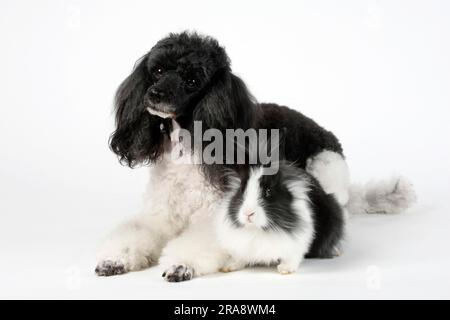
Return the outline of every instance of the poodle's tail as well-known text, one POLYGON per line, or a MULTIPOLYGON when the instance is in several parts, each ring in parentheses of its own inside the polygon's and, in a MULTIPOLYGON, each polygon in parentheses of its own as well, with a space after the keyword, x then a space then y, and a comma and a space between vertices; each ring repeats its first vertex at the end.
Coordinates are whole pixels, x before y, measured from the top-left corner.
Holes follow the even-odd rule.
POLYGON ((346 207, 350 214, 366 213, 373 214, 371 213, 393 214, 403 212, 415 203, 417 197, 412 183, 404 177, 398 176, 389 179, 369 182, 363 185, 352 185, 350 188, 349 200, 346 207))

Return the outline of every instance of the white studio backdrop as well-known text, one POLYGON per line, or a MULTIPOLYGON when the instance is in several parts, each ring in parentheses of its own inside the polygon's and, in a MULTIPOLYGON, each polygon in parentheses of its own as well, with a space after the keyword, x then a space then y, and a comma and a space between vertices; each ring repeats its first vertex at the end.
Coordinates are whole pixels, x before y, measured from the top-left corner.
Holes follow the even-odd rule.
MULTIPOLYGON (((448 186, 450 175, 449 127, 450 85, 450 2, 446 1, 196 1, 60 1, 56 0, 24 1, 0 0, 0 7, 0 200, 0 276, 4 285, 0 290, 0 297, 85 297, 85 292, 69 291, 84 281, 95 287, 98 280, 91 276, 96 243, 119 221, 138 211, 147 176, 146 168, 131 170, 121 166, 108 148, 108 138, 113 129, 112 99, 116 88, 132 69, 134 62, 169 32, 193 30, 216 37, 231 57, 233 71, 242 78, 259 101, 280 103, 299 110, 334 132, 341 140, 355 181, 360 182, 397 173, 405 174, 415 183, 420 200, 415 219, 419 224, 405 229, 417 242, 434 235, 429 242, 414 245, 425 254, 432 245, 440 246, 448 240, 448 186)), ((431 257, 420 262, 429 265, 429 270, 446 283, 450 279, 443 273, 449 259, 434 261, 431 257)), ((432 289, 439 283, 424 279, 422 285, 432 289)), ((396 217, 382 217, 374 223, 390 223, 396 217)), ((393 222, 400 234, 404 225, 393 222)), ((399 270, 413 262, 407 259, 399 270)))

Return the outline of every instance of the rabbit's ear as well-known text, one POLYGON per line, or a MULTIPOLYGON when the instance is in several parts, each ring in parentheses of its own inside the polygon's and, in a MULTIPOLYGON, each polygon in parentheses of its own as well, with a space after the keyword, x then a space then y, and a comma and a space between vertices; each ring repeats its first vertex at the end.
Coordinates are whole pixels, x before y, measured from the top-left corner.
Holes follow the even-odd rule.
POLYGON ((242 179, 241 173, 237 166, 230 166, 228 167, 224 167, 223 170, 224 173, 222 182, 224 186, 224 190, 225 192, 230 191, 237 190, 241 187, 242 179))

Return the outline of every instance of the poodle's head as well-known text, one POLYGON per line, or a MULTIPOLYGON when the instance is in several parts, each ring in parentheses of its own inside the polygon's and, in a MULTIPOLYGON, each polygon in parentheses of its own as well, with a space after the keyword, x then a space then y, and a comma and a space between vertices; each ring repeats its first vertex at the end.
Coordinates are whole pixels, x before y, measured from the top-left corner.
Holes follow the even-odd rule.
POLYGON ((218 73, 229 71, 230 67, 228 58, 224 50, 214 39, 207 37, 201 37, 196 34, 183 33, 178 35, 172 35, 160 41, 154 46, 145 59, 145 67, 149 76, 149 85, 144 96, 144 105, 163 117, 175 117, 184 115, 189 109, 191 105, 218 73))
POLYGON ((121 161, 132 167, 136 164, 153 162, 162 154, 164 147, 164 134, 161 129, 172 117, 184 127, 190 130, 194 120, 202 121, 204 129, 215 127, 219 129, 245 127, 252 104, 251 98, 243 82, 231 73, 229 60, 224 49, 215 39, 193 33, 184 32, 179 34, 172 34, 161 40, 144 56, 138 61, 132 73, 121 84, 116 94, 115 104, 116 118, 116 129, 110 140, 111 149, 120 157, 121 161))

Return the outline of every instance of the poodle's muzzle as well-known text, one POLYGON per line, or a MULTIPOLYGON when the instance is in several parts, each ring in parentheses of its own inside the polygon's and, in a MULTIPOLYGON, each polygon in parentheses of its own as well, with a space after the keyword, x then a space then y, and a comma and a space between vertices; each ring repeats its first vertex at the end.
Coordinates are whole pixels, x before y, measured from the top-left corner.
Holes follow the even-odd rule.
POLYGON ((148 111, 153 114, 165 118, 170 117, 172 118, 178 116, 181 111, 181 107, 186 103, 187 97, 186 93, 183 89, 182 79, 174 72, 169 71, 148 88, 144 98, 145 105, 148 111))

